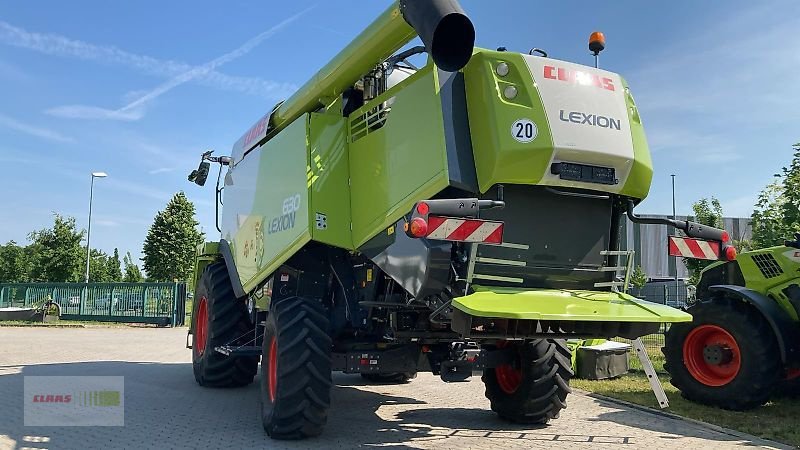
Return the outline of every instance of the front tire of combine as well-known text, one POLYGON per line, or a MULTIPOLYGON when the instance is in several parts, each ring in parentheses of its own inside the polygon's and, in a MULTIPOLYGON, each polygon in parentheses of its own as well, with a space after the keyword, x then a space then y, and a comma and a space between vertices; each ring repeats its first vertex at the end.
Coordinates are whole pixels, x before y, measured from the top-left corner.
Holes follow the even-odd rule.
POLYGON ((194 376, 199 385, 209 387, 236 387, 248 385, 253 382, 258 366, 258 357, 229 357, 215 351, 215 347, 230 344, 235 344, 237 339, 252 332, 253 326, 250 321, 246 305, 235 297, 227 269, 224 263, 214 263, 206 267, 196 288, 196 296, 198 303, 192 318, 193 333, 192 358, 194 376))
POLYGON ((405 384, 417 377, 417 372, 399 372, 397 373, 378 374, 362 373, 361 377, 369 382, 383 384, 405 384))
POLYGON ((314 299, 292 297, 271 304, 266 323, 262 353, 261 390, 261 416, 263 426, 268 435, 274 439, 299 439, 316 436, 322 433, 330 404, 331 374, 331 339, 327 333, 328 319, 323 305, 314 299))
POLYGON ((566 397, 571 391, 569 381, 573 374, 571 363, 570 351, 564 340, 552 340, 540 339, 517 344, 506 341, 499 342, 497 348, 513 347, 517 353, 512 364, 504 364, 494 368, 486 369, 482 377, 486 389, 485 394, 490 401, 492 409, 502 418, 519 423, 531 424, 536 423, 545 424, 551 419, 558 418, 560 411, 566 407, 566 397))
POLYGON ((761 314, 753 308, 737 300, 722 298, 695 304, 686 311, 693 315, 693 322, 673 324, 667 332, 663 352, 665 356, 665 369, 671 374, 671 382, 687 399, 700 403, 732 410, 746 410, 762 405, 768 400, 779 380, 781 364, 776 339, 771 329, 761 314))

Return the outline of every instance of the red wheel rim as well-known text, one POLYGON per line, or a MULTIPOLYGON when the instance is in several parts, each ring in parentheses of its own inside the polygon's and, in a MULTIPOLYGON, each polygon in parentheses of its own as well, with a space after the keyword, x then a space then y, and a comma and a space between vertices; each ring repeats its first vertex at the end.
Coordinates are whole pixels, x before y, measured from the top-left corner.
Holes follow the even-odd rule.
MULTIPOLYGON (((513 394, 520 386, 522 379, 522 373, 521 369, 516 368, 509 364, 503 364, 498 366, 494 370, 498 384, 502 391, 508 394, 513 394)), ((497 344, 497 348, 504 348, 508 346, 508 341, 502 341, 497 344)))
POLYGON ((683 357, 685 366, 691 375, 699 382, 705 385, 715 387, 723 386, 735 379, 741 368, 741 355, 739 347, 734 337, 724 329, 718 326, 705 324, 693 329, 686 338, 683 347, 683 357), (717 346, 730 354, 729 358, 718 364, 708 362, 703 351, 712 346, 717 346))
POLYGON ((206 344, 208 324, 208 319, 207 298, 204 296, 200 298, 197 311, 197 315, 195 323, 195 331, 194 329, 195 339, 194 347, 196 350, 198 356, 202 356, 205 350, 206 344))
POLYGON ((273 336, 270 341, 269 352, 268 377, 268 386, 270 402, 274 403, 276 395, 277 385, 277 342, 275 337, 273 336))

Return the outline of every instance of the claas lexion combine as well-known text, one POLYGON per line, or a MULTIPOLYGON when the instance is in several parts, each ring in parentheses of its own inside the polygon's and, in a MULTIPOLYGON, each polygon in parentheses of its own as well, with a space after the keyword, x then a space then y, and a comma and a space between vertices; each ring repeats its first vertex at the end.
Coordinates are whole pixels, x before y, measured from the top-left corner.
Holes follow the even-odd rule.
MULTIPOLYGON (((522 423, 544 423, 557 416, 566 403, 572 371, 565 339, 575 337, 638 337, 655 331, 660 323, 688 321, 692 317, 678 310, 640 300, 621 292, 618 273, 625 265, 618 246, 622 219, 639 220, 632 208, 648 194, 652 175, 651 160, 638 110, 625 81, 615 73, 537 55, 474 48, 475 28, 455 0, 402 0, 393 4, 296 93, 273 108, 235 144, 231 156, 215 157, 207 153, 190 179, 203 185, 212 161, 221 164, 216 197, 224 202, 220 240, 198 248, 191 339, 194 375, 200 385, 214 387, 242 386, 254 381, 260 359, 261 417, 266 432, 275 439, 296 439, 321 434, 330 404, 331 371, 359 374, 372 381, 403 382, 427 370, 449 382, 467 380, 474 372, 481 373, 491 408, 504 418, 522 423), (427 63, 417 68, 407 58, 427 52, 427 63), (425 46, 401 49, 418 36, 425 46)), ((722 231, 683 221, 675 224, 692 236, 721 241, 722 231)))

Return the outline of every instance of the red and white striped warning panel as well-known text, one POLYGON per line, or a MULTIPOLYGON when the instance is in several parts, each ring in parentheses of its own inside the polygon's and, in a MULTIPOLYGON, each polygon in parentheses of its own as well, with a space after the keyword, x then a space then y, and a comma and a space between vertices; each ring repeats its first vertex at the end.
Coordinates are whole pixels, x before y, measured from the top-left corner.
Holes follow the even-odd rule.
POLYGON ((476 242, 497 244, 501 244, 504 226, 503 222, 475 219, 455 218, 435 216, 428 216, 428 231, 426 238, 430 239, 465 242, 476 242))
POLYGON ((709 241, 683 237, 669 236, 669 255, 689 258, 711 260, 716 260, 720 259, 721 247, 720 243, 715 241, 709 241))

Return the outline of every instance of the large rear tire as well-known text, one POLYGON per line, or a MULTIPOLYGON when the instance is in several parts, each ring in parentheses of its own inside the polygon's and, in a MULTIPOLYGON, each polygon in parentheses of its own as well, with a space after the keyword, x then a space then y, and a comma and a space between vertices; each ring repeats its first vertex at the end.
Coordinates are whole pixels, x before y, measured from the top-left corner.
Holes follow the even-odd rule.
POLYGON ((299 439, 316 436, 322 433, 330 404, 331 374, 331 339, 327 332, 329 321, 323 304, 313 299, 294 297, 272 303, 266 322, 262 355, 261 388, 261 415, 263 427, 269 436, 275 439, 299 439))
POLYGON ((196 288, 195 296, 198 300, 192 317, 193 331, 192 360, 195 379, 201 386, 212 387, 239 387, 252 383, 258 368, 258 357, 229 357, 215 351, 215 347, 239 343, 238 339, 254 331, 244 302, 235 297, 225 263, 213 263, 206 267, 196 288))
POLYGON ((564 340, 552 340, 541 339, 520 343, 500 342, 498 348, 504 348, 510 346, 517 350, 514 364, 506 364, 485 370, 482 379, 485 385, 485 395, 490 401, 492 410, 504 419, 519 423, 538 423, 543 424, 559 416, 560 411, 566 407, 566 397, 571 391, 569 381, 573 374, 571 363, 570 351, 564 340))
POLYGON ((671 376, 671 382, 685 398, 700 403, 733 410, 745 410, 764 404, 769 398, 781 377, 781 363, 774 334, 765 319, 758 311, 738 300, 721 298, 694 304, 686 310, 693 315, 693 322, 672 324, 666 335, 665 344, 662 351, 665 356, 665 368, 671 376))

